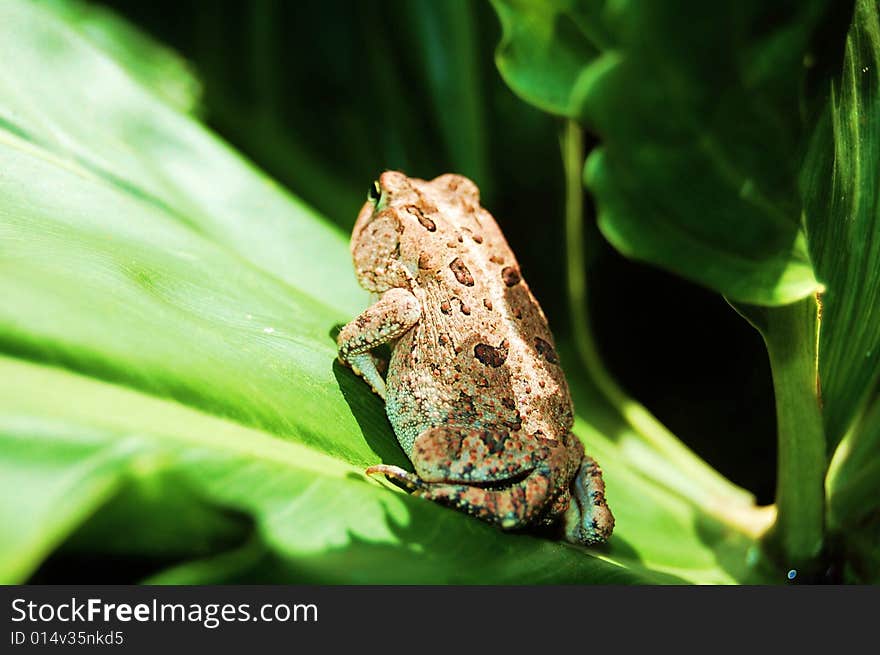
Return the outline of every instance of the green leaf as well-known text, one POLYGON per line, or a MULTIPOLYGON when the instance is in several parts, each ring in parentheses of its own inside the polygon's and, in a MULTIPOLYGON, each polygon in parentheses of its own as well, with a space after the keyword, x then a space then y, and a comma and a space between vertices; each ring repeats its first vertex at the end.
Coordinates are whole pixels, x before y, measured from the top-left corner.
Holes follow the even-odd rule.
POLYGON ((624 431, 641 441, 641 447, 649 457, 632 457, 631 462, 634 467, 661 481, 671 489, 683 494, 709 514, 716 514, 720 505, 727 506, 721 517, 730 520, 734 506, 750 509, 754 501, 750 494, 735 487, 685 446, 642 406, 627 396, 606 369, 592 334, 587 285, 584 274, 587 264, 588 254, 584 252, 583 194, 580 176, 583 157, 583 133, 574 121, 568 120, 560 141, 565 172, 566 192, 566 262, 572 336, 577 353, 584 368, 584 378, 589 387, 589 415, 594 421, 601 412, 611 417, 611 424, 605 423, 606 435, 624 431))
MULTIPOLYGON (((216 242, 216 247, 229 250, 285 285, 306 289, 324 288, 331 303, 347 311, 362 304, 365 294, 352 287, 348 270, 326 272, 319 267, 324 252, 345 248, 345 237, 266 177, 247 166, 239 155, 192 120, 174 111, 120 67, 116 61, 48 13, 13 2, 0 5, 0 22, 4 27, 4 38, 0 43, 0 56, 6 64, 0 72, 0 123, 4 141, 20 153, 36 148, 32 154, 45 161, 51 160, 109 193, 114 191, 137 198, 143 221, 151 210, 178 224, 180 230, 201 234, 216 242), (291 257, 291 243, 298 244, 298 256, 291 257)), ((63 204, 61 193, 40 200, 63 204)), ((27 180, 27 184, 39 185, 38 177, 27 180)))
POLYGON ((805 140, 798 113, 799 87, 807 45, 825 4, 822 0, 771 8, 765 2, 591 2, 494 0, 504 33, 496 54, 498 68, 512 89, 526 100, 546 110, 580 120, 599 135, 600 145, 587 160, 583 176, 597 201, 600 230, 626 256, 645 260, 719 291, 734 300, 759 305, 781 305, 805 297, 817 289, 800 224, 800 206, 796 184, 798 160, 805 140))
POLYGON ((612 46, 613 38, 602 21, 602 8, 599 2, 576 3, 569 0, 555 0, 548 2, 538 2, 531 0, 491 0, 502 26, 502 38, 496 51, 496 63, 501 74, 507 83, 520 97, 543 110, 557 115, 578 118, 580 114, 578 92, 579 80, 589 76, 590 65, 600 56, 602 49, 612 46))
MULTIPOLYGON (((4 499, 29 491, 26 513, 16 503, 3 502, 4 531, 0 534, 4 581, 20 579, 72 528, 92 515, 91 522, 79 527, 76 548, 108 553, 179 554, 180 548, 168 549, 168 517, 191 514, 191 504, 200 501, 254 515, 259 542, 278 559, 271 570, 261 573, 281 579, 332 582, 666 582, 676 579, 728 582, 736 578, 718 567, 713 545, 742 559, 749 541, 703 517, 685 502, 632 474, 600 437, 594 445, 609 474, 609 493, 616 497, 620 531, 607 563, 577 548, 528 536, 506 535, 468 517, 365 480, 360 466, 352 466, 291 439, 285 439, 169 401, 51 367, 3 358, 0 413, 3 469, 16 474, 2 477, 4 499), (133 517, 107 501, 113 492, 135 483, 151 489, 152 501, 144 503, 142 490, 136 526, 129 527, 133 517), (658 567, 683 577, 673 578, 644 567, 658 567)), ((203 534, 186 554, 194 556, 210 551, 203 534)))
POLYGON ((448 149, 449 159, 454 170, 476 181, 484 197, 491 197, 492 189, 487 159, 485 106, 477 62, 478 37, 475 32, 475 6, 470 3, 440 3, 429 0, 410 0, 401 7, 414 29, 411 35, 410 51, 417 60, 427 79, 434 119, 448 149), (449 98, 456 98, 454 103, 449 102, 449 98))
POLYGON ((348 5, 342 21, 338 5, 266 2, 247 3, 223 12, 202 12, 197 18, 196 60, 207 81, 206 101, 211 121, 325 216, 344 228, 349 228, 370 183, 383 169, 402 170, 413 176, 429 178, 452 170, 468 176, 479 185, 483 199, 491 198, 495 187, 488 145, 495 133, 506 137, 508 124, 519 129, 516 152, 533 153, 527 128, 515 122, 516 112, 492 111, 506 121, 486 121, 499 87, 482 33, 494 16, 479 3, 420 0, 366 0, 348 5), (227 58, 219 44, 235 43, 237 58, 227 58), (321 25, 321 39, 314 39, 314 25, 321 25), (376 38, 382 34, 395 34, 393 39, 376 38), (317 61, 323 74, 315 76, 317 61), (303 57, 293 52, 303 47, 303 57))
POLYGON ((876 513, 880 505, 880 459, 877 455, 880 450, 880 393, 875 393, 872 402, 840 443, 829 467, 826 485, 828 500, 828 522, 831 530, 840 531, 856 528, 865 519, 876 513))
POLYGON ((110 10, 85 0, 43 0, 44 4, 55 12, 71 27, 77 30, 115 60, 132 76, 178 110, 188 113, 198 113, 201 93, 201 84, 186 61, 175 52, 149 38, 110 10))
POLYGON ((820 280, 827 287, 822 296, 822 314, 819 347, 819 367, 824 418, 830 453, 866 406, 868 395, 880 378, 880 153, 880 27, 876 1, 858 0, 852 26, 849 33, 841 73, 833 80, 828 110, 815 135, 810 154, 802 171, 802 188, 810 253, 820 280))
POLYGON ((826 480, 828 528, 845 552, 854 580, 877 583, 878 577, 878 530, 880 526, 880 469, 877 456, 880 451, 880 279, 880 125, 880 21, 877 3, 857 0, 840 73, 833 79, 827 110, 817 130, 802 176, 806 221, 812 257, 827 290, 823 295, 822 319, 819 343, 819 368, 828 451, 833 453, 826 480))
POLYGON ((407 465, 378 400, 354 374, 335 363, 334 329, 364 306, 366 295, 355 287, 345 236, 248 165, 219 140, 143 86, 144 77, 127 73, 114 58, 36 4, 9 2, 0 8, 0 136, 0 450, 0 582, 28 580, 45 560, 107 555, 149 562, 148 579, 159 582, 230 581, 546 583, 589 582, 729 582, 783 578, 779 572, 763 568, 754 543, 767 518, 727 484, 715 484, 713 495, 637 434, 616 408, 599 399, 573 364, 571 384, 579 412, 575 428, 604 467, 618 529, 607 549, 590 551, 536 536, 506 534, 461 514, 363 478, 363 467, 379 462, 407 465))
POLYGON ((847 572, 851 580, 859 583, 880 584, 880 457, 880 387, 871 395, 871 401, 838 445, 829 466, 826 483, 828 529, 841 550, 848 565, 847 572))

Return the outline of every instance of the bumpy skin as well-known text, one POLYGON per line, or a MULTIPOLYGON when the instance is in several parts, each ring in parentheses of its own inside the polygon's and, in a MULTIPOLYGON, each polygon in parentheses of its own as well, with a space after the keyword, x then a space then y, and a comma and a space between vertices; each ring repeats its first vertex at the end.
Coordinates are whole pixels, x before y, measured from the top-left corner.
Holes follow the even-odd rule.
POLYGON ((458 175, 447 174, 428 182, 390 171, 383 173, 357 219, 350 244, 358 282, 378 297, 374 304, 342 329, 338 337, 339 359, 354 368, 386 402, 386 411, 400 443, 414 465, 416 474, 388 465, 371 466, 367 473, 382 473, 402 483, 418 495, 454 507, 506 529, 561 523, 568 541, 589 545, 607 540, 615 520, 605 502, 601 471, 571 431, 574 409, 545 316, 522 277, 516 259, 492 216, 479 203, 479 191, 471 181, 458 175), (380 375, 371 349, 388 342, 392 352, 385 379, 380 375))

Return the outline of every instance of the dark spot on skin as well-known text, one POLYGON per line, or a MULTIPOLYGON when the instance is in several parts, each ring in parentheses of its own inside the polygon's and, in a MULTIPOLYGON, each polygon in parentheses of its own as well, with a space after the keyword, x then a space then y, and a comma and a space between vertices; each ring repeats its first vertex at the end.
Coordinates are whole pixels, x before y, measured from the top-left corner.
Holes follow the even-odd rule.
POLYGON ((408 212, 416 217, 421 225, 431 232, 436 231, 436 225, 433 220, 426 216, 422 210, 422 209, 414 205, 409 205, 405 208, 408 212))
POLYGON ((456 242, 450 241, 446 244, 448 248, 456 248, 458 244, 456 242))
POLYGON ((441 312, 448 315, 451 313, 451 304, 448 300, 444 300, 441 304, 440 307, 441 312))
POLYGON ((464 302, 460 301, 460 310, 462 314, 467 315, 471 315, 471 310, 464 302))
POLYGON ((517 268, 512 266, 509 266, 502 269, 502 279, 507 287, 511 287, 519 283, 521 280, 520 274, 517 268))
POLYGON ((481 433, 481 440, 488 450, 489 454, 497 454, 503 452, 505 443, 508 435, 505 433, 501 433, 486 431, 481 433))
POLYGON ((502 365, 506 360, 508 354, 508 350, 504 343, 497 348, 487 344, 480 343, 474 346, 474 355, 482 364, 496 368, 502 365))
POLYGON ((483 302, 484 306, 490 311, 492 311, 493 307, 492 301, 488 299, 484 299, 483 302))
POLYGON ((500 257, 496 255, 492 255, 489 259, 490 259, 490 261, 498 265, 502 265, 505 261, 500 257))
POLYGON ((517 308, 514 314, 515 318, 519 320, 523 319, 522 318, 522 310, 519 308, 517 308))
MULTIPOLYGON (((447 452, 453 459, 458 459, 461 455, 463 444, 463 435, 450 435, 450 438, 448 439, 446 444, 447 452)), ((447 460, 446 467, 448 469, 452 462, 447 460)))
POLYGON ((424 252, 420 254, 418 262, 418 267, 421 269, 428 269, 430 266, 430 256, 424 252))
POLYGON ((553 347, 546 341, 539 337, 535 337, 535 347, 539 354, 547 361, 554 364, 558 364, 559 361, 558 356, 553 347))
POLYGON ((461 284, 469 287, 474 285, 474 279, 469 270, 460 258, 455 258, 449 265, 457 280, 461 284))
POLYGON ((506 422, 505 425, 510 429, 514 431, 519 431, 522 427, 522 421, 521 416, 518 410, 515 410, 515 417, 511 420, 506 422))
POLYGON ((472 236, 473 240, 478 244, 482 244, 483 243, 483 239, 481 235, 476 234, 472 236))
POLYGON ((458 405, 468 416, 472 416, 475 412, 475 406, 472 397, 463 391, 460 391, 459 394, 458 405))
POLYGON ((459 243, 463 243, 463 237, 459 234, 458 236, 457 234, 457 239, 459 243))
POLYGON ((513 399, 509 397, 505 397, 501 399, 501 404, 506 408, 512 410, 516 408, 515 403, 513 399))
POLYGON ((449 339, 445 334, 441 334, 438 338, 438 344, 441 346, 445 346, 449 343, 449 339))

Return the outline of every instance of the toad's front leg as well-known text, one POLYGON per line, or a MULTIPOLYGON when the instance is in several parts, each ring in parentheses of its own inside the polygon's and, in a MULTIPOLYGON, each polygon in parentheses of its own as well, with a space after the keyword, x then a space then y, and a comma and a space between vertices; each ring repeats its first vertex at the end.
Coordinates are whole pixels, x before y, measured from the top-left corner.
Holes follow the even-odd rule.
POLYGON ((392 288, 382 294, 381 298, 341 329, 337 337, 338 355, 341 362, 350 366, 354 372, 364 378, 378 395, 385 400, 385 383, 378 371, 370 350, 400 337, 417 323, 421 315, 420 303, 410 291, 400 288, 392 288))
POLYGON ((507 530, 539 524, 547 513, 556 510, 566 511, 567 507, 557 507, 557 499, 564 495, 574 471, 567 444, 535 435, 515 432, 443 426, 430 429, 420 435, 414 443, 412 457, 416 475, 392 466, 381 465, 368 468, 367 473, 381 473, 404 484, 415 494, 445 505, 452 506, 507 530))

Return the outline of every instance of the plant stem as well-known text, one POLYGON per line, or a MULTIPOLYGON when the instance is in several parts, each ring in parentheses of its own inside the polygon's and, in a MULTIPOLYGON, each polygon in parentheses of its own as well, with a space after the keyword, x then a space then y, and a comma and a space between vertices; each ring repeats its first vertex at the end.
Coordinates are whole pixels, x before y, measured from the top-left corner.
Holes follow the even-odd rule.
MULTIPOLYGON (((771 517, 765 512, 754 512, 752 495, 728 481, 683 444, 644 407, 629 397, 618 385, 603 364, 591 332, 586 279, 586 260, 584 252, 583 201, 582 170, 584 161, 583 132, 577 122, 569 120, 566 124, 561 139, 566 189, 566 247, 568 290, 573 336, 578 353, 591 379, 604 397, 615 409, 634 432, 681 474, 682 483, 669 485, 711 514, 755 537, 765 530, 771 517), (695 497, 693 490, 695 485, 701 494, 695 497)), ((666 477, 667 483, 675 476, 666 477)))
POLYGON ((818 555, 822 547, 824 527, 824 479, 826 466, 825 443, 817 381, 817 307, 815 298, 810 297, 793 304, 766 310, 766 319, 763 330, 771 365, 777 412, 778 460, 776 499, 778 517, 770 537, 786 559, 786 565, 794 568, 806 565, 818 555))

